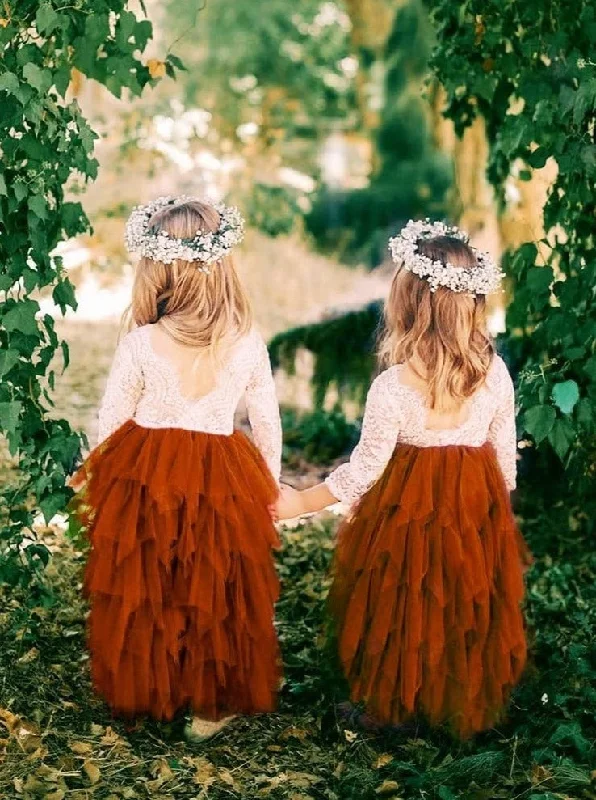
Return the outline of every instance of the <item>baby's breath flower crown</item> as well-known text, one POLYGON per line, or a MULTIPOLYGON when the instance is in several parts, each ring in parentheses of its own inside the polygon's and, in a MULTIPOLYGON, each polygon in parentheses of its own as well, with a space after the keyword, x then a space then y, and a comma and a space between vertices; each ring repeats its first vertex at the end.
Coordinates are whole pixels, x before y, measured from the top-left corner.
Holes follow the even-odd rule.
POLYGON ((476 295, 486 295, 498 290, 504 275, 488 254, 477 250, 470 245, 468 235, 456 227, 426 219, 418 221, 410 220, 397 237, 390 239, 389 247, 393 261, 429 283, 431 291, 435 292, 438 287, 446 287, 452 291, 476 295), (467 244, 474 254, 478 263, 477 267, 467 268, 459 267, 440 261, 434 261, 418 252, 418 242, 443 236, 453 237, 467 244))
POLYGON ((197 231, 193 238, 175 238, 163 230, 153 228, 150 224, 150 220, 158 211, 197 199, 187 196, 165 196, 157 199, 145 205, 134 207, 126 226, 125 241, 128 251, 169 265, 178 259, 194 262, 201 262, 200 271, 210 274, 209 266, 217 262, 225 256, 244 238, 244 221, 237 208, 220 204, 213 205, 221 217, 218 229, 212 233, 197 231))

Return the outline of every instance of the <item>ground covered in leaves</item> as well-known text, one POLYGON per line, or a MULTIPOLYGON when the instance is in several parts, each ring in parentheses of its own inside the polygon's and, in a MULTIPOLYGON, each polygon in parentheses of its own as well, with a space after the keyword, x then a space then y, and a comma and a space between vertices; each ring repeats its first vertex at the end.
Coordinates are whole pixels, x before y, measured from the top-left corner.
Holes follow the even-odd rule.
POLYGON ((346 695, 327 650, 323 629, 328 564, 332 553, 334 521, 286 531, 278 565, 284 589, 279 608, 279 630, 286 665, 279 714, 238 720, 207 745, 188 745, 183 738, 183 718, 165 726, 140 720, 133 728, 111 718, 105 706, 91 693, 85 644, 85 607, 79 593, 84 552, 61 534, 47 533, 54 552, 48 574, 52 596, 40 595, 37 607, 31 607, 31 598, 3 594, 0 619, 0 798, 57 800, 224 800, 268 797, 272 800, 366 800, 370 798, 464 800, 596 798, 593 781, 595 724, 596 557, 584 552, 552 562, 548 557, 539 558, 529 577, 529 615, 533 633, 532 662, 525 680, 514 697, 510 718, 502 727, 465 744, 454 742, 443 732, 419 733, 418 737, 381 736, 350 729, 335 716, 335 703, 346 695))

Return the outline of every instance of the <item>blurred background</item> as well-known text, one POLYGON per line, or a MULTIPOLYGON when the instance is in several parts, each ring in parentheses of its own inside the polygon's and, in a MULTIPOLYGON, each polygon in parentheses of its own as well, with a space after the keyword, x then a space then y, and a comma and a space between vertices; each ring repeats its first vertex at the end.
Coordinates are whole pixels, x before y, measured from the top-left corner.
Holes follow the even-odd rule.
MULTIPOLYGON (((99 84, 79 77, 71 89, 100 137, 97 146, 99 177, 93 185, 71 189, 81 194, 94 228, 93 235, 69 242, 63 249, 64 262, 77 289, 78 310, 58 326, 72 348, 72 367, 57 384, 57 412, 93 437, 96 408, 118 333, 119 319, 129 299, 132 270, 123 247, 123 227, 132 206, 159 195, 184 193, 236 203, 245 215, 250 229, 237 260, 253 301, 258 325, 268 339, 289 329, 365 309, 350 320, 340 339, 353 358, 341 359, 342 375, 326 375, 321 390, 323 395, 337 377, 328 407, 343 399, 349 415, 357 411, 373 365, 366 356, 378 317, 378 307, 367 306, 385 295, 391 275, 386 242, 411 216, 460 219, 478 245, 498 256, 504 246, 527 239, 527 228, 539 224, 528 210, 539 209, 547 179, 538 172, 530 183, 517 184, 513 176, 508 187, 506 213, 497 220, 493 198, 485 179, 486 140, 480 119, 459 142, 442 114, 443 95, 427 74, 433 34, 421 0, 301 0, 270 0, 265 8, 248 0, 222 0, 204 5, 196 0, 149 0, 145 6, 156 30, 147 62, 154 75, 163 79, 138 100, 118 101, 99 84), (185 67, 174 80, 167 76, 163 53, 180 58, 185 67), (356 392, 345 398, 342 390, 356 382, 356 392)), ((292 342, 290 370, 297 366, 298 380, 278 379, 283 403, 308 408, 312 398, 306 381, 312 373, 312 354, 305 353, 305 328, 292 342)), ((504 327, 501 299, 491 308, 491 328, 496 334, 504 327)), ((273 357, 288 344, 283 336, 274 342, 273 357)), ((47 299, 43 310, 57 311, 47 299)))

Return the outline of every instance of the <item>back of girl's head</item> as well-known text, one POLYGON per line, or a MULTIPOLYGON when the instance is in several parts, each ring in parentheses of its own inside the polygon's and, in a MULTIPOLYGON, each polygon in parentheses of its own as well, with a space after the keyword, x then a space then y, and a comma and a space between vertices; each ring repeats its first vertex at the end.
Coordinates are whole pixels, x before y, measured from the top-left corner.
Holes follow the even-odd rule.
MULTIPOLYGON (((411 362, 413 368, 421 367, 428 389, 432 408, 447 409, 456 406, 472 394, 484 382, 494 354, 494 348, 486 326, 486 301, 484 295, 471 295, 439 286, 432 292, 430 282, 399 265, 385 307, 385 327, 380 346, 380 357, 383 364, 390 365, 411 362)), ((416 242, 417 252, 432 261, 466 270, 475 268, 479 265, 473 250, 462 240, 449 236, 437 236, 416 242)))
MULTIPOLYGON (((252 323, 250 305, 244 289, 236 272, 232 256, 228 254, 209 266, 198 260, 177 259, 169 263, 145 256, 141 257, 136 267, 131 306, 129 312, 130 324, 138 326, 159 322, 178 343, 194 347, 216 348, 223 340, 233 340, 247 332, 252 323)), ((157 211, 149 220, 147 229, 151 236, 163 232, 173 239, 190 241, 198 234, 216 234, 220 225, 220 213, 211 205, 195 200, 185 200, 157 211)))

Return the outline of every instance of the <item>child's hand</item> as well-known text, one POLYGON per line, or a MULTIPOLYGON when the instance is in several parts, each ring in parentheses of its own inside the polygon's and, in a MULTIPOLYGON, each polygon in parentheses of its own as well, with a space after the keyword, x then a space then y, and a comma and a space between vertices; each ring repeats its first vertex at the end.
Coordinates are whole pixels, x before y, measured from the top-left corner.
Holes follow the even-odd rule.
POLYGON ((276 506, 277 519, 290 519, 298 517, 306 512, 301 492, 285 484, 281 484, 280 491, 276 506))

